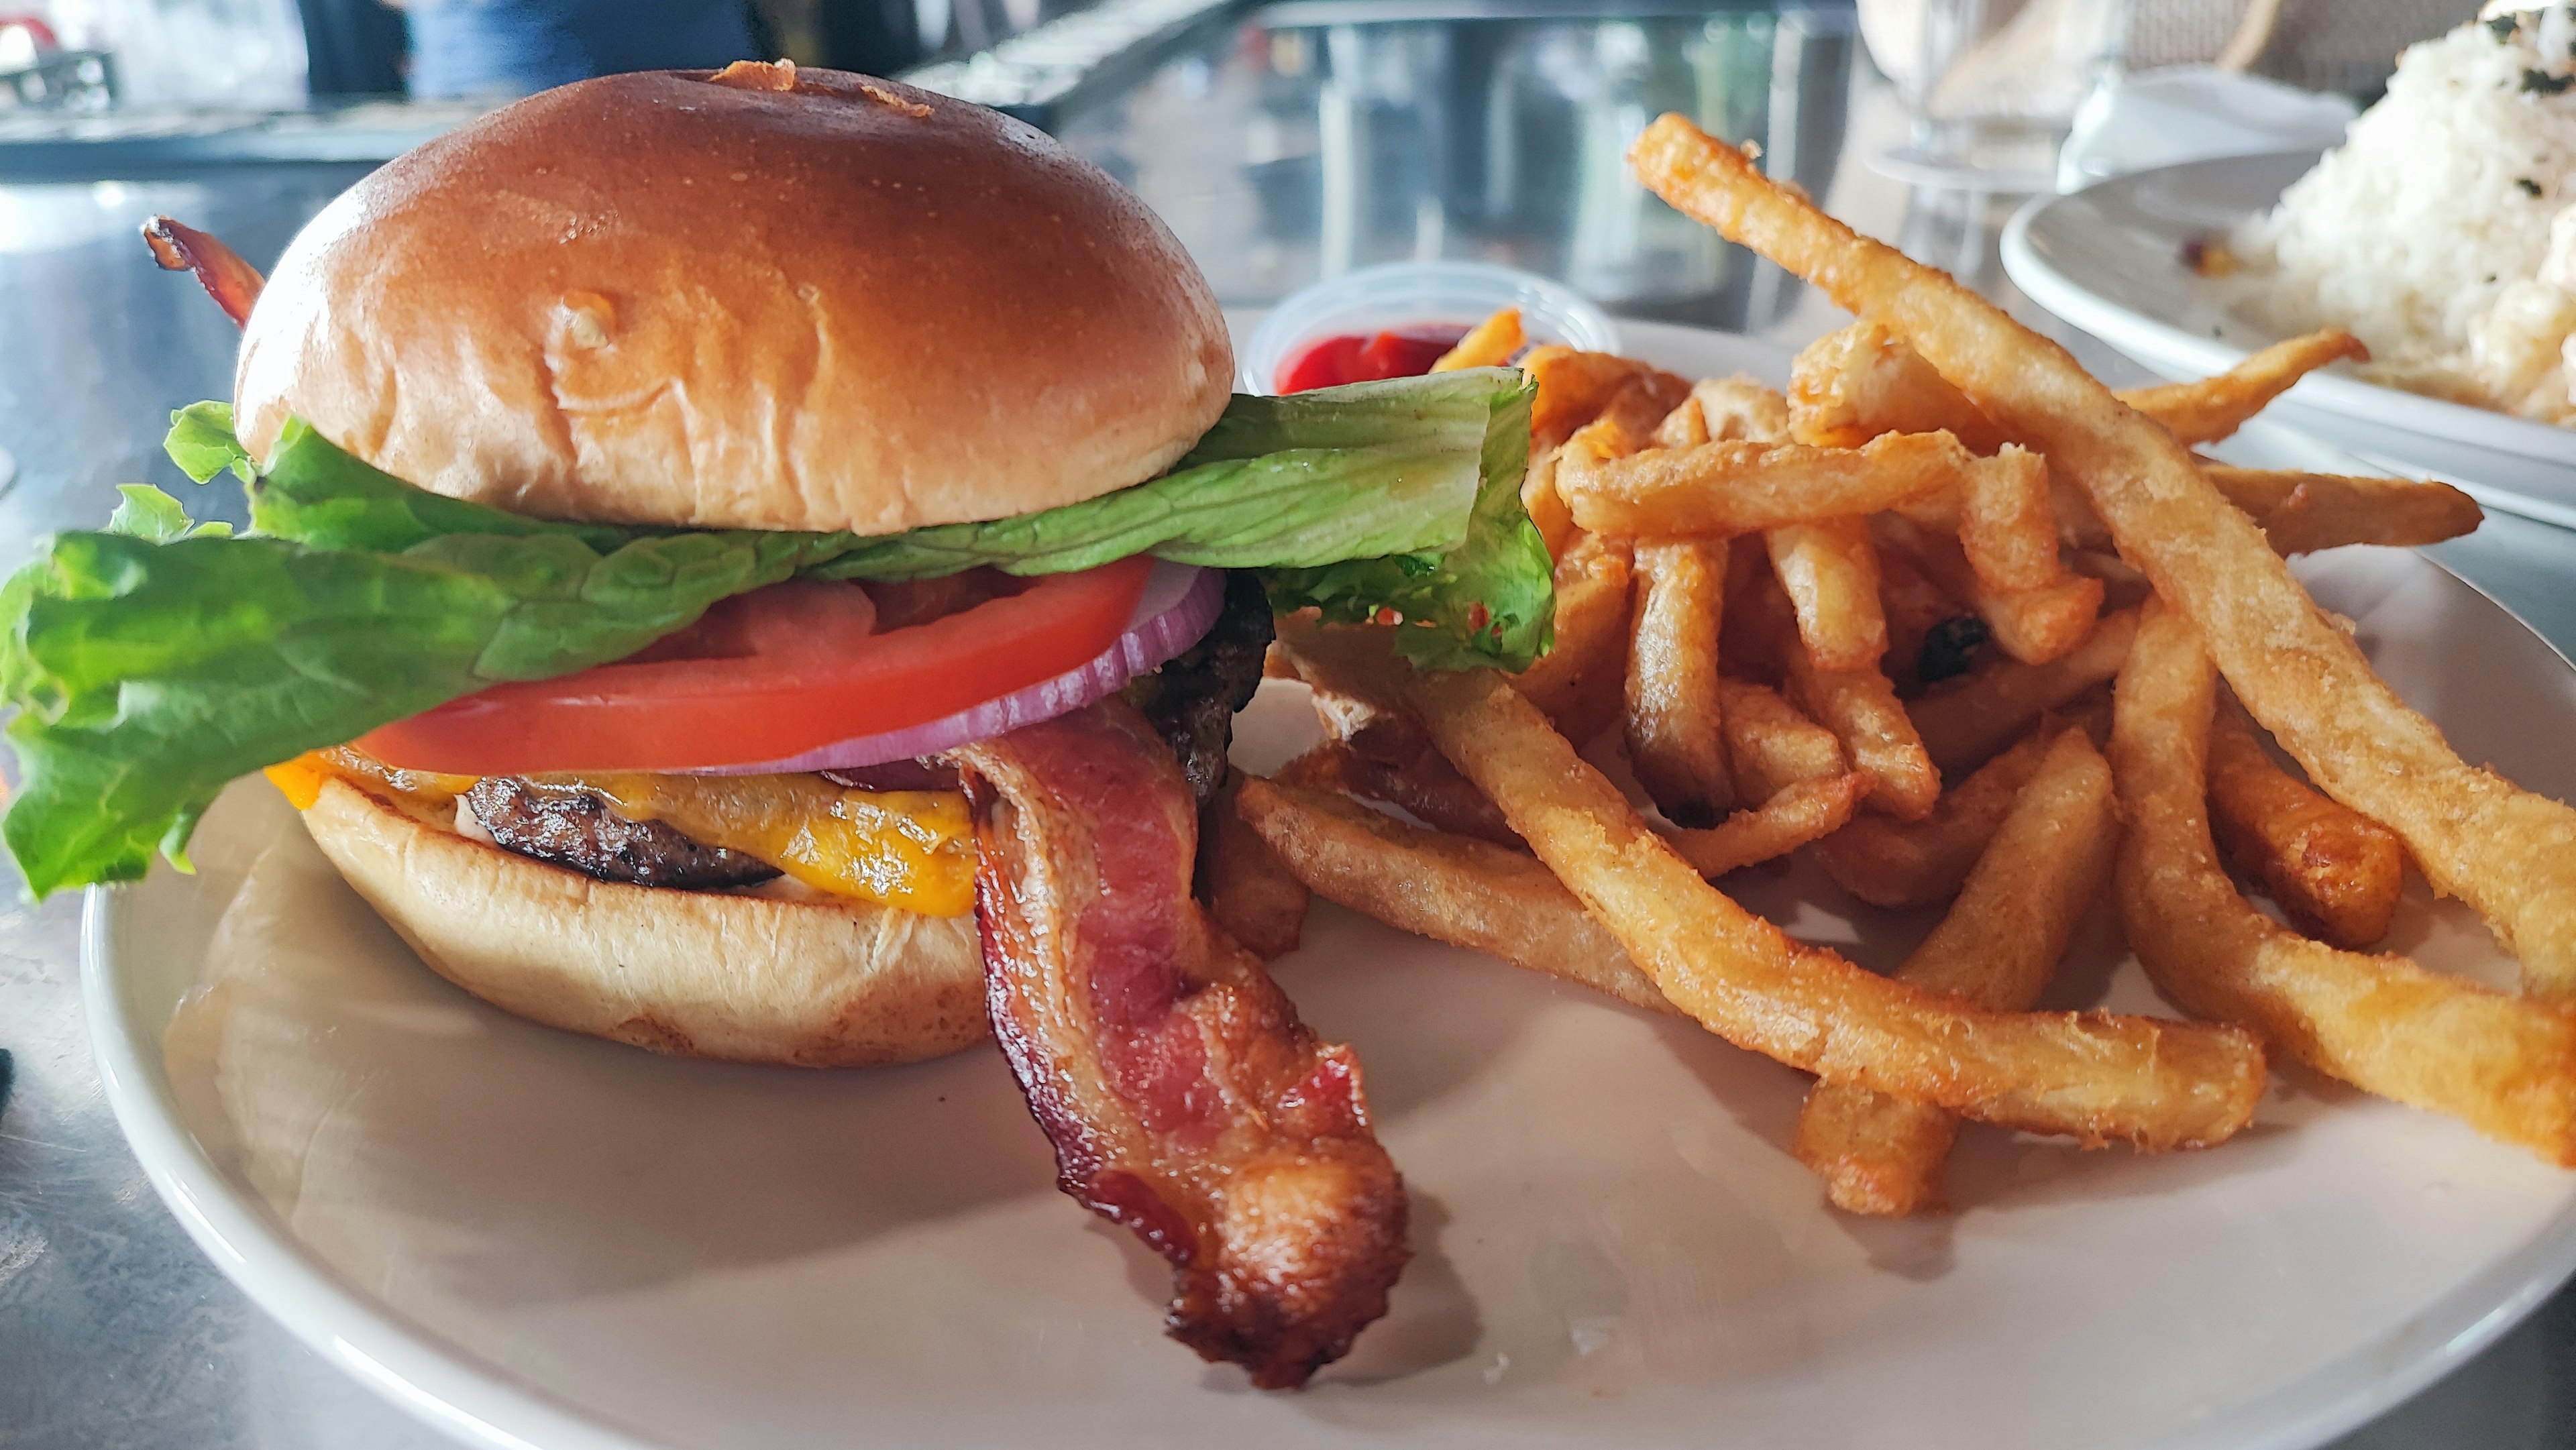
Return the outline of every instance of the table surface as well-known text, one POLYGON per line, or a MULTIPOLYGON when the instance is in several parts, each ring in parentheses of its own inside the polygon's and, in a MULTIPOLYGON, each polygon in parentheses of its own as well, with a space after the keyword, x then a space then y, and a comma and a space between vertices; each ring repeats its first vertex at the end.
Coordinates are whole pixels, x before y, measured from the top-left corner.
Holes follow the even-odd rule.
MULTIPOLYGON (((1261 305, 1327 268, 1410 254, 1507 257, 1576 279, 1629 313, 1739 326, 1795 342, 1836 324, 1831 307, 1681 233, 1588 170, 1584 148, 1524 122, 1533 115, 1581 136, 1597 117, 1679 87, 1702 114, 1804 151, 1798 171, 1847 220, 1957 270, 2065 340, 2106 376, 2137 376, 2098 344, 2034 315, 1993 267, 1996 199, 1905 192, 1855 160, 1903 126, 1883 88, 1854 81, 1834 11, 1683 26, 1671 19, 1421 19, 1372 0, 1372 24, 1337 24, 1331 0, 1307 1, 1164 66, 1126 96, 1067 123, 1064 134, 1170 216, 1232 305, 1261 305), (1769 47, 1760 106, 1726 90, 1746 73, 1747 46, 1769 47), (1593 198, 1571 206, 1550 187, 1593 198)), ((446 1443, 291 1339, 199 1254, 157 1199, 110 1117, 90 1055, 77 984, 80 902, 67 896, 29 907, 1 860, 0 1061, 0 1450, 64 1447, 427 1447, 446 1443)), ((36 534, 103 518, 117 481, 179 482, 156 446, 169 407, 229 391, 232 329, 186 282, 150 270, 133 233, 142 215, 165 210, 213 230, 263 262, 363 166, 240 167, 179 179, 0 187, 0 565, 20 557, 36 534)), ((2449 1379, 2336 1444, 2347 1449, 2576 1447, 2576 1290, 2567 1290, 2449 1379)), ((2576 645, 2576 533, 2494 515, 2476 535, 2428 551, 2567 651, 2576 645)))

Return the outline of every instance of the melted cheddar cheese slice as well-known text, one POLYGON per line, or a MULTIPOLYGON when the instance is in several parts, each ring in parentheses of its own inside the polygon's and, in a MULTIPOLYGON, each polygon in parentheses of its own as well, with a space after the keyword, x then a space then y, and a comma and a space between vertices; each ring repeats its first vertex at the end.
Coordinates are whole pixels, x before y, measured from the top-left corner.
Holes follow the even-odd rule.
MULTIPOLYGON (((656 820, 703 844, 748 855, 817 890, 935 916, 961 916, 973 908, 975 855, 971 819, 962 794, 936 791, 874 791, 840 787, 817 775, 705 776, 616 773, 542 778, 546 784, 591 790, 629 820, 656 820)), ((267 776, 299 811, 313 804, 327 778, 345 778, 378 795, 390 795, 422 816, 451 810, 475 778, 395 770, 346 747, 306 755, 266 770, 267 776)))

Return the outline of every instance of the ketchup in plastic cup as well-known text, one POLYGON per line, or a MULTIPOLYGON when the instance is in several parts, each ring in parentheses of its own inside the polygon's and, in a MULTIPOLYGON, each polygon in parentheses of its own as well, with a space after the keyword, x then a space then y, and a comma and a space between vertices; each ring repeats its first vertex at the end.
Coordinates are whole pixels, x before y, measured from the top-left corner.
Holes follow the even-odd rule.
POLYGON ((1607 314, 1572 290, 1545 277, 1489 263, 1436 261, 1389 263, 1342 273, 1300 290, 1270 309, 1237 348, 1237 387, 1247 394, 1282 394, 1341 384, 1422 374, 1472 326, 1504 306, 1519 308, 1529 343, 1560 343, 1586 351, 1619 352, 1618 330, 1607 314))
POLYGON ((1342 334, 1319 339, 1294 356, 1278 375, 1277 386, 1283 394, 1351 383, 1428 374, 1435 363, 1461 340, 1469 330, 1466 325, 1416 324, 1365 334, 1342 334))

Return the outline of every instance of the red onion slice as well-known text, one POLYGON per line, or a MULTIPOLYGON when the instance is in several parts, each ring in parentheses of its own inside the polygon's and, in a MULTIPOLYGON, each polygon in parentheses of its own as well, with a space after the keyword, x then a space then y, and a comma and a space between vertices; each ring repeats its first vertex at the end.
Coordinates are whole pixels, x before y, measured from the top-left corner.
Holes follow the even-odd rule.
POLYGON ((1187 650, 1212 629, 1224 601, 1224 580, 1219 570, 1157 561, 1122 635, 1097 657, 1072 670, 935 721, 898 730, 850 738, 779 760, 698 768, 683 773, 714 775, 794 773, 849 769, 932 755, 1072 712, 1112 692, 1187 650))

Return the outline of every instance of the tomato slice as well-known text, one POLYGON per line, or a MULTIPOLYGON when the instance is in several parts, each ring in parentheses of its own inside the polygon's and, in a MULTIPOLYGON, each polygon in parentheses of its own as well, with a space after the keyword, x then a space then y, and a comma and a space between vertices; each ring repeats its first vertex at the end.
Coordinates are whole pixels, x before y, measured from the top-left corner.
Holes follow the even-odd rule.
POLYGON ((356 743, 367 755, 404 769, 479 776, 582 771, 684 772, 782 759, 840 741, 925 724, 1063 674, 1101 654, 1123 634, 1154 564, 1139 556, 1087 571, 1028 580, 991 576, 1000 595, 924 622, 878 631, 879 610, 859 584, 795 580, 723 601, 695 626, 626 660, 550 680, 501 684, 371 732, 356 743))

